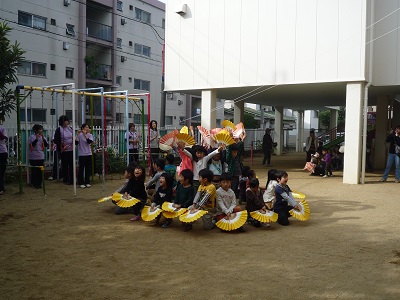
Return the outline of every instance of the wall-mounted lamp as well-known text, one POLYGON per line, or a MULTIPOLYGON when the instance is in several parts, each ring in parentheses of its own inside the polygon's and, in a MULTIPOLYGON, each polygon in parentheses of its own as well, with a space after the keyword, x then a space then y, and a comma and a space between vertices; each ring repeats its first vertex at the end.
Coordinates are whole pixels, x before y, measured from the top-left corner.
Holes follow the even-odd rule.
POLYGON ((175 11, 176 13, 182 16, 186 14, 187 12, 187 4, 183 4, 182 7, 175 11))

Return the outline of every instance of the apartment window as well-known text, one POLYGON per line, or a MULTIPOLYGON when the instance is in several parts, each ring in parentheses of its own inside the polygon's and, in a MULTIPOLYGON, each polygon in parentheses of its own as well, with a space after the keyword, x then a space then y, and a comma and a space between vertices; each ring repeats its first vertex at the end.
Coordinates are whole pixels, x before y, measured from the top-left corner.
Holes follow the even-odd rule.
MULTIPOLYGON (((37 108, 33 108, 31 109, 27 109, 27 112, 28 122, 46 122, 46 114, 47 110, 45 109, 37 108)), ((25 109, 20 109, 20 115, 21 121, 26 121, 25 116, 25 109)))
POLYGON ((122 77, 120 76, 116 76, 116 83, 117 85, 121 85, 122 77))
POLYGON ((20 11, 18 11, 18 24, 21 25, 27 26, 33 28, 46 31, 46 22, 47 18, 39 16, 24 12, 20 11))
POLYGON ((129 5, 129 8, 132 12, 133 10, 133 5, 129 5))
POLYGON ((138 79, 134 79, 134 89, 141 90, 150 91, 150 81, 147 81, 138 79))
POLYGON ((167 125, 173 125, 173 117, 171 116, 165 116, 165 125, 169 126, 167 125))
POLYGON ((123 123, 124 121, 123 113, 116 113, 116 122, 119 123, 123 123))
POLYGON ((150 23, 151 21, 151 15, 150 13, 145 11, 138 8, 135 8, 135 15, 136 19, 137 19, 145 23, 150 23))
POLYGON ((150 57, 151 49, 150 47, 135 43, 135 47, 134 50, 135 54, 146 56, 146 57, 150 57))
POLYGON ((318 110, 314 110, 314 118, 319 118, 319 111, 318 110))
POLYGON ((133 45, 132 41, 129 41, 129 46, 132 47, 133 45))
POLYGON ((19 66, 18 67, 18 74, 24 75, 28 75, 44 77, 46 76, 46 64, 42 63, 27 61, 21 61, 21 65, 19 66))
POLYGON ((185 117, 184 116, 180 116, 179 119, 179 124, 182 125, 185 123, 185 117))
POLYGON ((118 48, 122 48, 122 39, 121 38, 117 38, 117 39, 116 47, 118 48))
POLYGON ((129 77, 128 79, 129 83, 132 83, 132 77, 129 77))
POLYGON ((128 118, 132 118, 132 113, 128 113, 128 118))
MULTIPOLYGON (((69 119, 69 121, 70 119, 72 124, 72 110, 65 110, 65 114, 69 119)), ((75 109, 75 119, 77 119, 77 112, 75 109)))
POLYGON ((54 64, 50 64, 50 70, 56 70, 56 65, 54 64))
POLYGON ((122 11, 123 11, 123 2, 121 1, 117 1, 117 10, 122 11))
MULTIPOLYGON (((141 124, 142 122, 142 115, 140 114, 134 114, 134 117, 133 122, 136 124, 141 124)), ((147 114, 144 115, 144 119, 146 122, 147 118, 147 114)))
POLYGON ((162 28, 165 29, 165 20, 163 17, 162 22, 162 28))
POLYGON ((56 26, 56 20, 55 19, 51 19, 51 25, 56 26))
POLYGON ((73 79, 74 77, 74 68, 66 67, 66 71, 65 75, 66 73, 66 78, 68 78, 73 79))
POLYGON ((66 24, 66 32, 68 35, 75 36, 75 26, 71 24, 66 24))

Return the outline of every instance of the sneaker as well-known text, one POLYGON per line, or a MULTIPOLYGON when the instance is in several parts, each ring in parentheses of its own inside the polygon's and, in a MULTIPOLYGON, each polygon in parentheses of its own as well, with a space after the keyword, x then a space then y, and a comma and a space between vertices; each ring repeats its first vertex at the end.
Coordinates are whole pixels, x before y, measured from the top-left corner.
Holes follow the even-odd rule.
POLYGON ((4 195, 5 192, 4 191, 0 191, 0 195, 4 195))
POLYGON ((192 230, 192 224, 189 223, 184 226, 184 230, 185 232, 188 231, 192 230))
POLYGON ((384 182, 387 181, 387 178, 382 178, 381 177, 380 182, 384 182))
POLYGON ((51 175, 48 179, 50 181, 52 181, 54 179, 51 175))
POLYGON ((171 220, 167 220, 161 227, 163 228, 167 228, 171 225, 172 221, 171 220))
POLYGON ((271 226, 269 223, 262 223, 262 225, 261 226, 265 228, 267 228, 271 226))
POLYGON ((136 216, 134 215, 131 219, 130 217, 130 221, 138 221, 142 218, 140 216, 136 216))
POLYGON ((84 185, 87 187, 85 188, 90 188, 92 186, 89 184, 84 185))
POLYGON ((325 175, 324 174, 323 178, 327 178, 329 176, 325 175))
POLYGON ((86 186, 84 185, 80 185, 80 188, 86 188, 86 186))
POLYGON ((398 178, 397 180, 396 178, 395 183, 399 183, 400 182, 398 178))

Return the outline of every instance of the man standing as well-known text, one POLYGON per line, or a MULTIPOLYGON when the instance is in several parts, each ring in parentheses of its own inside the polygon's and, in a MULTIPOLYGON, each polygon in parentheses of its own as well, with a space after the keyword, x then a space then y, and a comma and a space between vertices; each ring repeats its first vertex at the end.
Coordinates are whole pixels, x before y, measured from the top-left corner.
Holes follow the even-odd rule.
POLYGON ((400 178, 400 153, 397 153, 396 149, 396 145, 400 147, 400 125, 399 125, 397 126, 396 126, 395 130, 391 132, 389 136, 387 137, 386 142, 389 143, 389 150, 386 167, 383 176, 380 180, 382 182, 386 181, 393 163, 395 163, 395 182, 399 184, 400 178))
POLYGON ((273 142, 270 134, 271 130, 272 129, 267 128, 265 131, 265 134, 263 138, 262 148, 264 155, 262 165, 265 165, 266 161, 268 166, 271 164, 271 157, 273 145, 273 142))

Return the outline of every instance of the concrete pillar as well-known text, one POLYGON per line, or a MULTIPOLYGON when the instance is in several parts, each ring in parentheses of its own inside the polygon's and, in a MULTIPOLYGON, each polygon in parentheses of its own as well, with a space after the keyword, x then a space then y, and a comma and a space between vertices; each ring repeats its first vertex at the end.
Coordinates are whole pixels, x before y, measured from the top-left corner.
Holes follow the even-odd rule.
MULTIPOLYGON (((338 125, 338 110, 334 109, 331 109, 330 112, 330 130, 331 130, 337 127, 338 125)), ((336 130, 332 131, 331 131, 330 138, 331 142, 332 141, 336 139, 336 130)))
POLYGON ((216 91, 214 90, 204 90, 202 91, 201 100, 201 124, 203 127, 211 129, 216 127, 216 91))
POLYGON ((345 134, 344 170, 343 171, 343 183, 354 184, 359 184, 360 180, 362 149, 362 120, 363 110, 362 112, 363 99, 364 83, 348 83, 346 89, 346 111, 345 134))
POLYGON ((387 151, 385 142, 388 132, 388 106, 389 102, 387 96, 378 96, 377 101, 377 107, 375 128, 375 132, 374 155, 374 169, 384 169, 386 164, 387 155, 387 151))
POLYGON ((283 145, 283 107, 275 107, 275 118, 274 137, 274 142, 278 143, 275 153, 278 155, 282 155, 283 145))
POLYGON ((264 120, 264 106, 262 105, 260 105, 260 130, 261 128, 264 132, 265 127, 264 120))
POLYGON ((234 103, 234 123, 237 124, 244 121, 244 103, 243 101, 239 101, 234 103))
POLYGON ((304 132, 304 110, 300 110, 298 111, 297 112, 297 125, 296 123, 297 131, 296 150, 296 152, 302 152, 303 150, 304 132))

